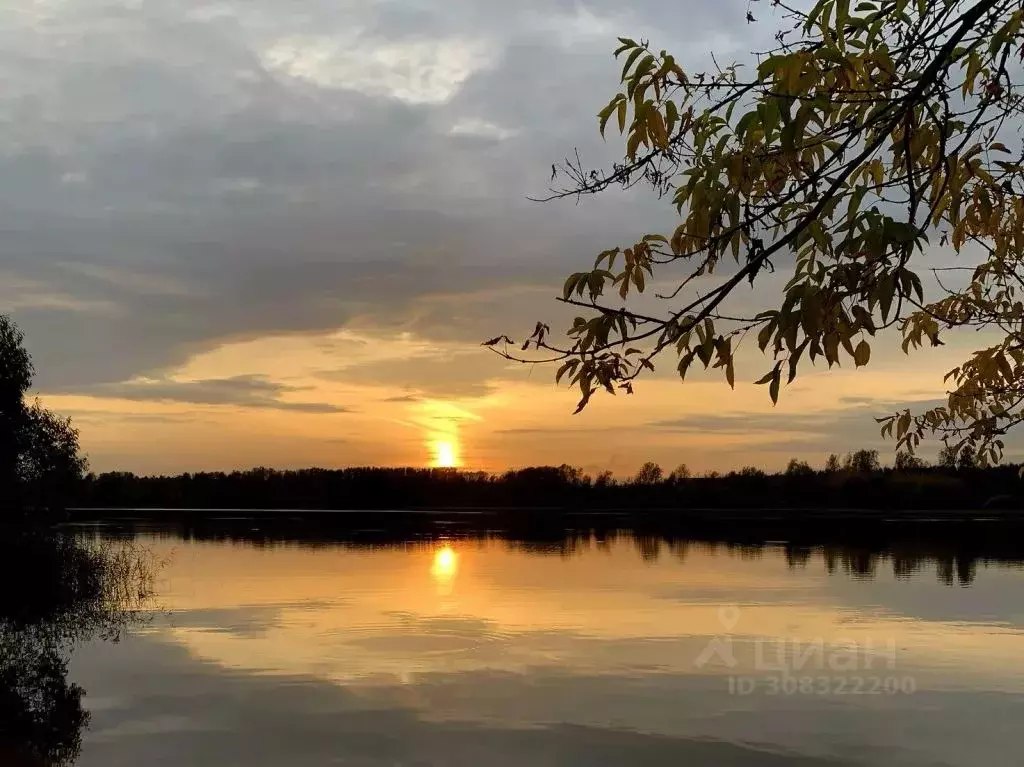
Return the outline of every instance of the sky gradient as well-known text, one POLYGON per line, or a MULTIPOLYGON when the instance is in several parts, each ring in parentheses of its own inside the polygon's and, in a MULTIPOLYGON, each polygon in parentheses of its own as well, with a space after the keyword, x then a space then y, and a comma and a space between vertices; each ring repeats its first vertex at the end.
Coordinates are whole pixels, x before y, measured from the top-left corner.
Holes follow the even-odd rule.
POLYGON ((574 392, 554 387, 552 371, 504 363, 478 344, 502 332, 521 337, 539 319, 567 328, 572 318, 553 300, 566 276, 606 247, 674 227, 675 211, 644 193, 611 193, 582 202, 532 203, 526 196, 545 191, 552 163, 577 148, 595 165, 616 157, 617 142, 597 136, 595 113, 615 90, 619 69, 611 55, 617 34, 648 38, 699 71, 712 51, 730 61, 766 46, 777 25, 766 2, 758 24, 745 24, 746 0, 484 2, 480 0, 138 0, 19 0, 0 8, 0 111, 5 127, 0 140, 0 305, 24 328, 38 371, 36 386, 46 405, 75 418, 93 469, 172 472, 270 466, 423 465, 452 462, 482 470, 561 462, 627 474, 647 460, 720 471, 752 463, 775 469, 796 455, 821 465, 827 452, 881 446, 874 418, 908 402, 920 408, 943 396, 942 377, 977 337, 922 353, 909 362, 894 343, 876 348, 868 370, 806 371, 773 408, 763 387, 749 385, 768 365, 758 354, 741 356, 734 393, 716 378, 696 376, 681 387, 668 360, 632 397, 600 397, 576 417, 574 392))

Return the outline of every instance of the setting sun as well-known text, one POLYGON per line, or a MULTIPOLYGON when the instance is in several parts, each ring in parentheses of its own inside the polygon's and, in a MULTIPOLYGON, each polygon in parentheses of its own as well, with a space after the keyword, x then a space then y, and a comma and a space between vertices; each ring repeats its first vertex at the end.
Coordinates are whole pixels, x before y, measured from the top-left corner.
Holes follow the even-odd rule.
POLYGON ((458 460, 456 446, 454 442, 450 440, 439 440, 434 442, 432 446, 433 452, 433 466, 440 468, 453 468, 458 466, 458 460))

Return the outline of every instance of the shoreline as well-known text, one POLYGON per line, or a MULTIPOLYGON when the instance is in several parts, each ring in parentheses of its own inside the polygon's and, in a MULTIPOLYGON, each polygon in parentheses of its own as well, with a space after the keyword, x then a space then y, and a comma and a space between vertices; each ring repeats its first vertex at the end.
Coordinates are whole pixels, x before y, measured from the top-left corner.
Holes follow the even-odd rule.
POLYGON ((399 509, 391 508, 323 508, 177 507, 74 507, 67 510, 70 521, 101 521, 109 519, 172 517, 176 516, 222 519, 227 515, 244 518, 278 518, 379 516, 384 517, 497 517, 516 516, 522 518, 599 518, 677 520, 742 520, 746 521, 801 520, 823 520, 964 521, 979 522, 1002 521, 1024 521, 1024 509, 898 509, 793 507, 729 508, 704 507, 696 508, 582 508, 519 506, 500 507, 415 507, 399 509))

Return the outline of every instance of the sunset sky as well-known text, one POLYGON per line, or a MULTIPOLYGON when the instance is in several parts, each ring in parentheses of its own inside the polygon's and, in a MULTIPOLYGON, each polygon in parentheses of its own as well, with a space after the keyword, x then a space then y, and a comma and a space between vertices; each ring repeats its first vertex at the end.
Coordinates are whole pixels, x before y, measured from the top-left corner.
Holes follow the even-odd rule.
POLYGON ((23 327, 38 370, 36 387, 47 405, 75 419, 94 471, 172 472, 269 466, 422 465, 453 463, 478 470, 567 461, 593 471, 633 472, 645 459, 707 471, 754 463, 774 469, 796 455, 821 465, 827 453, 868 445, 891 457, 872 419, 906 403, 924 407, 943 395, 942 376, 978 338, 973 335, 907 360, 894 342, 876 347, 868 370, 806 371, 773 409, 764 388, 748 384, 768 366, 758 353, 741 357, 735 393, 711 376, 679 384, 669 360, 630 397, 600 397, 576 417, 574 392, 554 387, 553 371, 503 363, 479 343, 502 332, 520 338, 538 319, 564 329, 572 317, 553 301, 566 274, 591 262, 596 251, 674 226, 675 212, 642 192, 539 205, 526 197, 546 190, 552 163, 577 148, 588 163, 613 159, 619 144, 598 137, 595 113, 615 91, 619 69, 611 55, 617 34, 648 38, 700 71, 710 50, 731 61, 767 45, 778 24, 767 1, 755 7, 763 23, 745 24, 747 1, 476 0, 17 0, 0 7, 0 111, 5 129, 0 134, 0 306, 23 327))

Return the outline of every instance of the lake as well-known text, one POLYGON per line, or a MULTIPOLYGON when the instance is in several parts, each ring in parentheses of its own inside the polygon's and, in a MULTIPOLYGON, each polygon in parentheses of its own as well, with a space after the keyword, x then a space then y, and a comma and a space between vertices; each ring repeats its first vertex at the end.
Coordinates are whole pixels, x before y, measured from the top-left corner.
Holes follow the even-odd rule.
POLYGON ((443 531, 396 540, 379 533, 292 540, 240 520, 215 535, 159 528, 97 534, 135 537, 157 561, 155 618, 119 643, 91 641, 74 652, 69 677, 86 689, 91 719, 78 763, 84 767, 119 765, 290 765, 418 766, 785 765, 1021 765, 1017 726, 1024 718, 1024 573, 1018 560, 920 545, 870 547, 759 545, 586 531, 534 540, 443 531))

